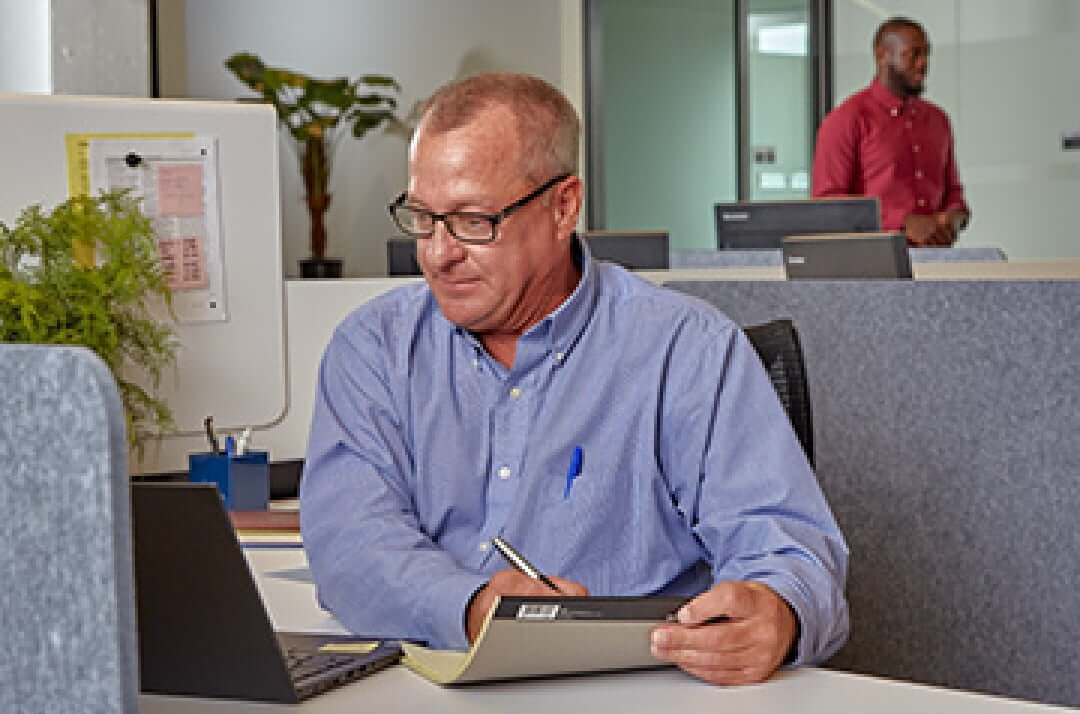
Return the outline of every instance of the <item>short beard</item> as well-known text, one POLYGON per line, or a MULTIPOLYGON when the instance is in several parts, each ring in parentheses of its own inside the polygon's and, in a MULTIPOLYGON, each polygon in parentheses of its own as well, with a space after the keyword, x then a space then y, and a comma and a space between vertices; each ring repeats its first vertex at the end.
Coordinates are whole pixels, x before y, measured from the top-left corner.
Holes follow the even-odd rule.
POLYGON ((918 97, 924 92, 925 86, 921 85, 914 86, 908 82, 902 73, 890 66, 887 69, 889 84, 894 88, 898 90, 904 95, 910 97, 918 97))

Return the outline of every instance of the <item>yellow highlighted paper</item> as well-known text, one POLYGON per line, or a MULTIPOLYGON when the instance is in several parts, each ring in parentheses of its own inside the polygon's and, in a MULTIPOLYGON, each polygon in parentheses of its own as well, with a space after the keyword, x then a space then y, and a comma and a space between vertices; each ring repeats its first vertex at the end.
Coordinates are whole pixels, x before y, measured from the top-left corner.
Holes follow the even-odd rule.
POLYGON ((334 654, 365 654, 374 650, 379 646, 379 642, 335 642, 327 643, 319 647, 318 651, 321 653, 334 654))

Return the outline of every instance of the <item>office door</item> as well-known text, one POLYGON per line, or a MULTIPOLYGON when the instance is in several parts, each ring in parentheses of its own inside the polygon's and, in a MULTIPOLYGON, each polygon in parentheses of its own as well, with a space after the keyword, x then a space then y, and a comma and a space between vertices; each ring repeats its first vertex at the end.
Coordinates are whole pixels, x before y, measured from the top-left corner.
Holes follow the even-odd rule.
POLYGON ((809 167, 817 116, 816 18, 824 0, 584 0, 587 69, 586 112, 589 190, 587 197, 590 229, 668 230, 672 250, 707 250, 715 248, 713 204, 737 200, 806 197, 809 191, 809 167))

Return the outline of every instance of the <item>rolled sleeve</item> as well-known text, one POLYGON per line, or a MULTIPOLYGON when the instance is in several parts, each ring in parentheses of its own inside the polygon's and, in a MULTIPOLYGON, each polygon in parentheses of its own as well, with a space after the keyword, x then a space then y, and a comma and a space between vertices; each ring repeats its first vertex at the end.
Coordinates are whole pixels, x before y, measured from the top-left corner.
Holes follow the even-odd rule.
MULTIPOLYGON (((715 384, 708 409, 715 415, 708 427, 683 424, 682 448, 692 443, 704 454, 694 481, 686 480, 681 489, 695 500, 692 527, 711 561, 713 581, 755 581, 767 585, 788 602, 799 619, 800 635, 796 664, 818 663, 828 658, 845 642, 848 632, 848 611, 843 592, 847 569, 848 549, 788 419, 756 354, 739 330, 724 339, 716 339, 718 353, 707 356, 697 371, 697 401, 705 400, 709 390, 700 389, 702 384, 715 384)), ((690 413, 700 413, 707 408, 698 405, 690 413)), ((691 464, 683 465, 684 473, 690 472, 691 464)))
POLYGON ((858 130, 857 124, 847 112, 835 112, 825 118, 818 132, 812 167, 812 198, 851 196, 858 191, 857 182, 858 168, 857 164, 858 130))
POLYGON ((950 126, 948 130, 949 151, 945 169, 945 190, 943 198, 942 211, 962 211, 968 215, 968 221, 965 221, 965 226, 970 220, 971 211, 966 201, 964 188, 959 176, 955 152, 955 144, 950 126))

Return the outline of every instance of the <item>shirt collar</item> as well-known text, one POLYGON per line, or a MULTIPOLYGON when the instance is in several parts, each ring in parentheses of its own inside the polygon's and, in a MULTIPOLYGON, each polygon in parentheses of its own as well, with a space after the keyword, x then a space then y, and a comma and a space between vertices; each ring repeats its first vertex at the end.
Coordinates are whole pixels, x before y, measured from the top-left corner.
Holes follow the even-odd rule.
POLYGON ((917 97, 900 98, 892 92, 876 78, 871 83, 869 91, 872 98, 885 108, 888 113, 892 116, 898 116, 904 113, 907 108, 912 107, 919 101, 917 97))
POLYGON ((572 238, 571 250, 573 259, 581 272, 581 277, 577 286, 571 295, 557 308, 526 334, 530 334, 538 330, 545 330, 548 348, 563 355, 568 354, 590 318, 595 304, 598 278, 595 263, 585 241, 576 234, 572 238))

